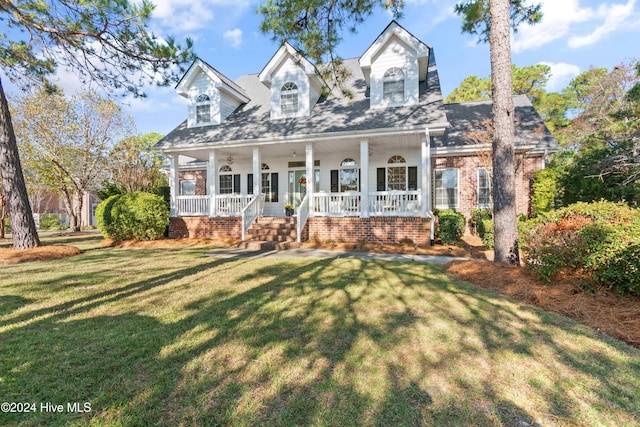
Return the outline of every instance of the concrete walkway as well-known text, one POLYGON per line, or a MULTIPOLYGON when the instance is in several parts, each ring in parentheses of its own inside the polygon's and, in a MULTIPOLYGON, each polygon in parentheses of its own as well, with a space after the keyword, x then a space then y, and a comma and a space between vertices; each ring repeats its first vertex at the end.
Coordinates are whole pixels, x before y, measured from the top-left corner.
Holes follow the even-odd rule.
POLYGON ((434 255, 402 254, 386 254, 362 252, 347 252, 302 248, 277 251, 260 251, 236 248, 231 248, 212 251, 207 253, 208 256, 223 258, 273 258, 277 259, 296 258, 346 258, 391 261, 430 263, 438 263, 442 264, 459 260, 468 260, 472 258, 434 255))

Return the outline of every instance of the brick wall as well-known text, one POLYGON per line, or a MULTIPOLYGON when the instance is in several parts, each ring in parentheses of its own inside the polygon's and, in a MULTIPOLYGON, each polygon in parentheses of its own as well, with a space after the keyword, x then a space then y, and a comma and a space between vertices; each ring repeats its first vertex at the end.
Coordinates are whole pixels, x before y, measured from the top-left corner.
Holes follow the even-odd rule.
POLYGON ((195 170, 193 171, 183 171, 179 172, 179 180, 195 180, 195 195, 206 195, 206 170, 195 170))
MULTIPOLYGON (((459 207, 455 209, 469 219, 472 210, 477 208, 478 168, 483 168, 490 167, 490 160, 482 156, 454 156, 450 157, 434 158, 432 162, 432 169, 456 168, 459 169, 460 186, 459 199, 459 207)), ((516 159, 517 168, 516 173, 516 207, 518 213, 529 213, 530 209, 531 183, 534 172, 540 169, 542 165, 540 157, 532 157, 528 158, 517 154, 516 159)))
POLYGON ((196 237, 222 238, 227 237, 240 238, 242 234, 241 217, 214 217, 198 216, 196 217, 174 217, 170 218, 169 229, 169 238, 198 238, 196 237))
POLYGON ((313 217, 308 219, 308 238, 312 239, 354 242, 364 239, 372 242, 391 243, 396 243, 402 239, 408 238, 421 245, 426 245, 430 243, 430 228, 431 220, 412 217, 379 217, 369 218, 347 217, 313 217))

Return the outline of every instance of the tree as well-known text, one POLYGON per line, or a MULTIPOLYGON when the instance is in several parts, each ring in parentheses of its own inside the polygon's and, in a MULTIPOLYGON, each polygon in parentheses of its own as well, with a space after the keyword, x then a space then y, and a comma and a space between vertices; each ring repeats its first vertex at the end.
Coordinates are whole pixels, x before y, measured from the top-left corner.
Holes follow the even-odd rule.
POLYGON ((516 29, 521 22, 536 23, 541 19, 540 6, 525 6, 522 0, 475 0, 457 4, 455 10, 463 16, 462 31, 479 35, 481 41, 489 41, 491 62, 492 96, 492 113, 494 130, 492 147, 493 153, 493 175, 492 179, 494 230, 494 262, 519 265, 519 260, 515 182, 514 106, 512 94, 513 89, 510 46, 510 31, 512 26, 516 29))
MULTIPOLYGON (((550 66, 541 64, 531 66, 519 67, 512 65, 513 87, 513 95, 527 95, 532 103, 536 107, 545 93, 544 88, 551 74, 550 66)), ((480 78, 474 75, 465 78, 461 83, 446 99, 446 103, 457 102, 462 102, 480 100, 487 100, 491 99, 491 76, 484 78, 480 78)))
POLYGON ((2 186, 0 186, 0 239, 4 239, 5 237, 5 231, 6 211, 6 197, 2 186))
MULTIPOLYGON (((59 64, 74 70, 86 81, 95 80, 107 87, 143 96, 140 87, 146 83, 165 85, 177 80, 184 71, 182 65, 194 59, 189 38, 184 48, 171 37, 161 40, 146 30, 153 6, 148 0, 134 3, 124 0, 113 2, 92 2, 51 0, 47 2, 17 0, 1 2, 0 18, 12 32, 0 33, 0 65, 4 73, 24 86, 34 82, 44 83, 49 88, 47 76, 54 72, 59 64)), ((0 173, 7 200, 12 225, 14 249, 22 249, 40 245, 30 208, 7 100, 0 79, 0 173)))
POLYGON ((163 136, 153 132, 139 136, 131 136, 118 142, 109 153, 109 163, 106 170, 108 177, 103 184, 119 193, 125 193, 139 191, 155 193, 159 188, 167 185, 167 178, 160 170, 163 160, 159 154, 150 148, 163 136))
POLYGON ((14 122, 19 144, 31 169, 47 187, 62 196, 69 215, 70 229, 74 231, 80 231, 84 196, 89 191, 96 189, 110 160, 108 154, 116 140, 126 135, 133 127, 132 119, 123 113, 119 106, 111 100, 105 100, 94 92, 87 92, 67 98, 60 92, 49 94, 42 89, 33 95, 21 98, 16 104, 14 122))

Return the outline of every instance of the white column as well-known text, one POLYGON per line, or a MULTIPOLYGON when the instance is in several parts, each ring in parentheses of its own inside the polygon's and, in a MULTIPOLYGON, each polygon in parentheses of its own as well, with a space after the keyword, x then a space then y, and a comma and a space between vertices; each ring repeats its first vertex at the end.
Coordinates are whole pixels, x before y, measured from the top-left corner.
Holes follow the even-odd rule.
POLYGON ((209 197, 209 216, 212 217, 216 216, 217 210, 216 197, 217 193, 218 171, 216 157, 216 153, 214 149, 209 152, 209 157, 207 165, 207 194, 209 197))
POLYGON ((178 216, 177 202, 177 198, 179 189, 179 166, 178 162, 179 154, 169 154, 170 162, 169 184, 170 186, 170 215, 174 217, 178 216))
POLYGON ((259 196, 261 193, 261 179, 262 169, 261 165, 262 165, 259 147, 253 147, 253 160, 252 164, 253 168, 253 192, 254 196, 259 196))
POLYGON ((313 151, 313 145, 309 142, 306 146, 306 174, 307 178, 306 191, 307 195, 309 198, 309 209, 310 213, 314 212, 314 198, 313 198, 315 187, 315 173, 313 151))
POLYGON ((368 141, 365 140, 360 142, 360 192, 361 196, 360 203, 360 214, 362 218, 369 218, 369 203, 368 199, 369 183, 369 146, 368 141))
POLYGON ((421 177, 422 197, 423 199, 421 205, 421 218, 427 218, 427 213, 432 210, 431 201, 432 203, 431 194, 431 163, 430 140, 430 135, 429 130, 427 127, 425 133, 422 137, 421 152, 422 150, 421 163, 422 173, 421 177))

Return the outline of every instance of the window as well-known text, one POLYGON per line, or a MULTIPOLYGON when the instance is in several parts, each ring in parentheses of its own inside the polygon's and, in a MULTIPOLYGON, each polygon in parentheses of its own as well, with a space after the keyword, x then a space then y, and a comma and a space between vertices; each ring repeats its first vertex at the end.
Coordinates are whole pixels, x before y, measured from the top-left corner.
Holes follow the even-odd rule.
POLYGON ((294 114, 298 112, 298 89, 296 84, 292 82, 288 82, 283 85, 281 89, 281 114, 294 114))
POLYGON ((459 180, 458 169, 455 169, 443 169, 435 170, 435 200, 436 208, 458 208, 459 186, 458 184, 459 180))
POLYGON ((269 167, 267 164, 263 163, 261 167, 262 172, 261 189, 262 192, 265 196, 265 202, 278 202, 278 173, 269 173, 269 167))
POLYGON ((401 68, 392 67, 386 71, 383 77, 383 101, 394 104, 400 104, 404 102, 404 74, 401 68))
POLYGON ((390 157, 387 163, 390 165, 385 168, 377 168, 376 179, 376 191, 413 191, 417 190, 418 182, 417 166, 407 166, 404 157, 397 155, 390 157))
POLYGON ((491 182, 490 171, 485 168, 478 168, 478 181, 477 200, 477 204, 479 208, 491 208, 491 182))
POLYGON ((394 156, 389 159, 388 164, 398 165, 402 163, 402 166, 387 166, 387 188, 389 191, 398 190, 405 191, 407 188, 407 169, 405 163, 406 163, 405 159, 401 156, 394 156))
POLYGON ((195 187, 195 180, 181 180, 180 183, 180 194, 183 195, 194 195, 196 194, 195 187))
POLYGON ((234 178, 231 167, 227 165, 223 165, 225 166, 220 167, 219 172, 220 173, 219 178, 219 194, 230 194, 234 193, 234 178))
POLYGON ((359 170, 357 167, 357 162, 351 158, 347 158, 342 161, 340 166, 339 175, 339 185, 338 192, 353 191, 358 191, 359 183, 359 170))
POLYGON ((211 121, 210 108, 210 99, 208 95, 204 94, 200 94, 196 99, 196 123, 207 123, 211 121))

